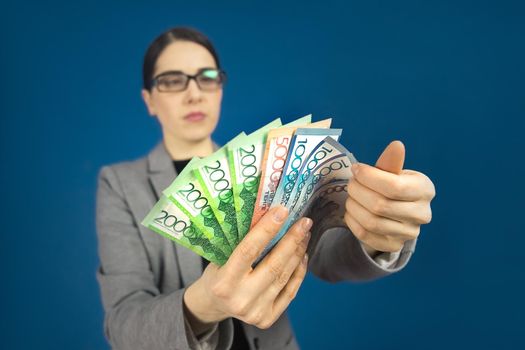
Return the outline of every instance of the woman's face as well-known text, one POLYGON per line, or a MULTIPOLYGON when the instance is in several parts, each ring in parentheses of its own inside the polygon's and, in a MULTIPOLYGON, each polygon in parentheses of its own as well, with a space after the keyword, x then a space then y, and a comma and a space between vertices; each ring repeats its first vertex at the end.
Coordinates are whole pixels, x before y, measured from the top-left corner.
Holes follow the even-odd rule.
MULTIPOLYGON (((155 86, 149 91, 142 89, 142 95, 150 115, 157 117, 161 125, 164 137, 175 138, 182 141, 197 142, 209 138, 218 122, 222 97, 222 87, 214 91, 201 91, 192 78, 186 90, 178 92, 159 92, 155 86)), ((217 68, 215 60, 209 51, 201 45, 187 41, 177 41, 168 45, 158 57, 153 76, 169 71, 181 71, 186 74, 193 75, 203 68, 217 68)))

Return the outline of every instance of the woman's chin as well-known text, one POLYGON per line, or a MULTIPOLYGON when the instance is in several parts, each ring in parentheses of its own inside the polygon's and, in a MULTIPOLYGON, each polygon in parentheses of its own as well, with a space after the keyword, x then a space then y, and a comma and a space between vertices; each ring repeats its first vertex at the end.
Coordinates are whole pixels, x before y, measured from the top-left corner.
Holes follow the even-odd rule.
POLYGON ((187 134, 184 134, 184 139, 192 143, 196 143, 209 139, 211 136, 212 131, 208 128, 197 128, 193 129, 192 127, 192 130, 186 130, 187 134))
POLYGON ((216 124, 213 124, 209 122, 208 123, 204 123, 200 125, 193 125, 186 128, 185 127, 186 138, 195 142, 196 141, 200 141, 209 138, 213 132, 215 128, 216 124))

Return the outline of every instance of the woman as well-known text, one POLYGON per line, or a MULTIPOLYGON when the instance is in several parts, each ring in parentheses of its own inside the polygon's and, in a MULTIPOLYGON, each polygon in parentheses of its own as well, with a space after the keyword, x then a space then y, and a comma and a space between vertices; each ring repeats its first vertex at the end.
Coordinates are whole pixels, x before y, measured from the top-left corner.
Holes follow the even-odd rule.
POLYGON ((208 39, 198 31, 188 28, 174 28, 162 34, 151 43, 144 58, 142 95, 150 115, 156 116, 162 128, 163 140, 144 158, 101 168, 97 197, 97 227, 100 261, 97 277, 100 285, 105 312, 105 335, 114 349, 184 349, 191 348, 214 349, 294 349, 298 347, 285 311, 296 294, 308 268, 319 277, 329 281, 374 279, 398 271, 406 265, 414 249, 420 225, 430 221, 430 201, 434 195, 432 182, 421 173, 401 170, 404 152, 400 143, 391 144, 374 167, 361 164, 355 169, 355 180, 349 186, 346 220, 348 227, 333 229, 324 234, 311 261, 305 254, 313 222, 306 217, 298 221, 271 252, 252 270, 251 265, 266 244, 279 229, 287 215, 287 210, 281 206, 270 210, 242 241, 224 266, 206 265, 196 254, 149 230, 139 224, 158 199, 160 195, 193 156, 206 157, 217 148, 210 137, 219 119, 224 79, 217 53, 208 39))

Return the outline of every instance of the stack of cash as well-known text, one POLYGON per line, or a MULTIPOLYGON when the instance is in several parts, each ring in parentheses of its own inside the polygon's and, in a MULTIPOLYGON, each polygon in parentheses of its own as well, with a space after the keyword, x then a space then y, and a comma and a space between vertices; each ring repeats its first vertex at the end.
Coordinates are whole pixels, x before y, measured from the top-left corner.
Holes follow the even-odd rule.
POLYGON ((287 206, 290 214, 279 232, 268 245, 255 263, 259 262, 279 241, 291 226, 301 217, 308 216, 314 220, 308 252, 312 251, 323 232, 332 227, 344 226, 345 203, 347 196, 347 185, 352 178, 351 165, 357 162, 353 155, 338 142, 342 129, 330 129, 331 118, 312 123, 309 115, 284 125, 277 119, 251 134, 241 133, 210 156, 203 158, 193 158, 168 188, 163 191, 163 195, 142 222, 144 226, 188 248, 213 263, 223 265, 242 239, 270 208, 279 205, 287 206))

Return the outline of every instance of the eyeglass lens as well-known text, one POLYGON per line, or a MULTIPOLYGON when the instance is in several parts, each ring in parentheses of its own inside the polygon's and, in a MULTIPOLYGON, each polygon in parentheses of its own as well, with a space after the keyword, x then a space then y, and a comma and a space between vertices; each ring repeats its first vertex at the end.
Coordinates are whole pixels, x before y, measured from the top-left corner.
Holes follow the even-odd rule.
MULTIPOLYGON (((175 72, 167 74, 161 76, 156 79, 156 84, 159 91, 174 92, 185 90, 189 84, 190 76, 180 72, 175 72)), ((205 91, 212 91, 218 89, 222 84, 222 78, 219 70, 209 69, 199 72, 194 78, 199 88, 205 91)))

